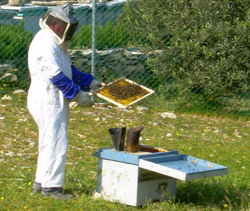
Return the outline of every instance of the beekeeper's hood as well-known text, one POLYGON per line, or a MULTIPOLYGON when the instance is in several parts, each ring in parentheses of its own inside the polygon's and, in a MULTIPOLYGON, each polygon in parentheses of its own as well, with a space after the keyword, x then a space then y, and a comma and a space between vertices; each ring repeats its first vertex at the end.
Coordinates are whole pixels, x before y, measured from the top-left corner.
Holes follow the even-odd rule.
POLYGON ((49 16, 52 16, 61 20, 68 24, 64 32, 62 37, 60 38, 57 36, 59 39, 60 40, 59 43, 62 43, 71 39, 77 28, 78 24, 78 20, 76 20, 73 16, 73 9, 71 5, 67 4, 63 4, 52 8, 48 10, 46 14, 43 17, 41 21, 42 22, 43 22, 42 25, 44 25, 43 23, 45 23, 48 27, 48 20, 49 16))

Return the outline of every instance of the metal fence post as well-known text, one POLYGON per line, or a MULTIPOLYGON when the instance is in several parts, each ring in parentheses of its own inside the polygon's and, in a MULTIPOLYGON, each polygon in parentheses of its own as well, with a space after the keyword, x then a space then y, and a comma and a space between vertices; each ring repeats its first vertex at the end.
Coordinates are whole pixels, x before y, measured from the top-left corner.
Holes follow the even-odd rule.
POLYGON ((93 0, 92 5, 92 56, 91 69, 91 73, 94 77, 95 75, 95 65, 96 49, 96 0, 93 0))

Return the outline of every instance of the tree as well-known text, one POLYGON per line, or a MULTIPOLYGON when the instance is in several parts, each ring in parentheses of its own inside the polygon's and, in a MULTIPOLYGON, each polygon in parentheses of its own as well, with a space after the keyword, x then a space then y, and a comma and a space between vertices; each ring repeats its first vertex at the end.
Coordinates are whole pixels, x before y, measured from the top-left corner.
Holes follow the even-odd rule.
POLYGON ((134 43, 140 46, 145 52, 152 52, 152 50, 161 50, 159 54, 148 60, 148 64, 157 77, 165 78, 170 78, 182 86, 189 89, 194 92, 206 95, 212 95, 214 97, 223 93, 234 92, 243 92, 249 90, 250 62, 250 41, 249 37, 250 1, 246 0, 186 0, 139 0, 137 1, 129 1, 125 4, 123 19, 126 23, 128 28, 135 28, 134 43), (138 36, 143 39, 137 39, 138 36))

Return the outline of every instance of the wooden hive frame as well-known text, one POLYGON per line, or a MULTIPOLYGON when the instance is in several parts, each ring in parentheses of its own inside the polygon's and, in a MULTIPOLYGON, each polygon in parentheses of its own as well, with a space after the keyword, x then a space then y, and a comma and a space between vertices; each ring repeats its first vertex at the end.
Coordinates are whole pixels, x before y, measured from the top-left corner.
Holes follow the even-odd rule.
POLYGON ((127 108, 127 107, 132 105, 152 95, 155 91, 137 83, 131 80, 124 78, 126 77, 122 77, 118 79, 97 90, 95 92, 97 96, 98 97, 107 101, 111 103, 116 105, 121 108, 127 108), (117 102, 117 100, 113 98, 114 99, 109 98, 111 97, 106 95, 102 92, 104 89, 107 89, 112 85, 120 81, 124 81, 124 80, 129 83, 132 84, 136 85, 142 89, 148 92, 147 93, 147 94, 134 100, 128 104, 124 104, 117 102))

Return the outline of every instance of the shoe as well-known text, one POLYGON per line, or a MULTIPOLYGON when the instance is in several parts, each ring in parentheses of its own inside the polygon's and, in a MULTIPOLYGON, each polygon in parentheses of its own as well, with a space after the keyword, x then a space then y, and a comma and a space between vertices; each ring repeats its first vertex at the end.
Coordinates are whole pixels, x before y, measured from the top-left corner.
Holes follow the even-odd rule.
POLYGON ((72 199, 73 197, 73 195, 69 194, 64 194, 64 192, 63 188, 43 188, 42 191, 42 195, 46 197, 50 197, 56 199, 63 200, 72 199))
POLYGON ((41 192, 42 190, 42 188, 41 183, 33 182, 33 194, 36 194, 41 192))

